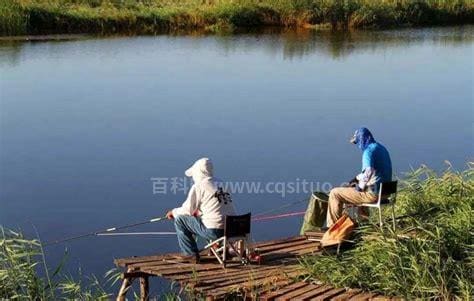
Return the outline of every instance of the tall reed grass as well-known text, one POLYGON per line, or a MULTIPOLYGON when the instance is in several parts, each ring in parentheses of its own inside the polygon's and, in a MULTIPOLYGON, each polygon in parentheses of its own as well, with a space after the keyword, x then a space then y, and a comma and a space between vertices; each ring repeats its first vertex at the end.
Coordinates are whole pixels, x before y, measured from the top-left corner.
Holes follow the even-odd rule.
POLYGON ((28 14, 24 12, 20 4, 15 0, 2 0, 0 3, 0 35, 19 35, 27 33, 28 21, 28 14))
POLYGON ((336 256, 307 257, 302 262, 311 277, 338 286, 357 287, 390 295, 401 296, 409 300, 420 298, 424 300, 472 300, 474 284, 473 273, 474 261, 474 169, 472 163, 464 172, 456 172, 449 168, 440 175, 425 166, 410 172, 403 181, 396 206, 397 216, 408 216, 399 220, 396 229, 392 229, 390 221, 386 221, 384 227, 378 227, 376 221, 359 229, 357 234, 358 240, 356 248, 336 256))
POLYGON ((0 35, 26 32, 31 34, 58 33, 154 33, 160 31, 181 29, 230 30, 241 27, 272 26, 311 26, 328 24, 334 27, 354 27, 361 28, 438 25, 474 23, 474 2, 469 0, 299 0, 129 0, 3 0, 0 6, 0 35))
MULTIPOLYGON (((79 268, 77 275, 73 277, 65 273, 65 269, 67 261, 67 251, 58 266, 52 268, 46 263, 45 254, 39 240, 26 238, 20 233, 0 226, 0 300, 79 300, 83 301, 112 300, 118 288, 114 286, 120 280, 121 272, 115 268, 108 270, 101 279, 93 275, 84 276, 79 268)), ((188 292, 177 293, 173 283, 169 289, 162 293, 155 292, 150 300, 205 300, 188 292)), ((140 300, 138 292, 134 291, 129 293, 130 300, 140 300)))
MULTIPOLYGON (((0 300, 7 300, 108 300, 111 296, 104 289, 101 281, 94 276, 74 278, 64 275, 63 271, 66 255, 58 266, 51 270, 46 263, 44 254, 40 242, 35 239, 25 239, 21 233, 6 229, 0 226, 0 300)), ((115 277, 113 269, 106 274, 106 278, 113 279, 115 277)))

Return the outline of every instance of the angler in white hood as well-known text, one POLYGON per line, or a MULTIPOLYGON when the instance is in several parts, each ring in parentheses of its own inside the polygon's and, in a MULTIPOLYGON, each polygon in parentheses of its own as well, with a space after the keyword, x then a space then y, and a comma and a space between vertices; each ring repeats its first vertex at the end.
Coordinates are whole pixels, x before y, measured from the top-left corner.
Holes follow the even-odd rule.
POLYGON ((225 216, 235 214, 234 207, 229 193, 224 191, 220 181, 213 176, 213 166, 211 160, 207 158, 201 158, 194 163, 190 168, 185 171, 185 175, 192 178, 194 183, 190 189, 187 197, 182 206, 169 211, 167 214, 168 219, 174 219, 179 246, 184 254, 191 257, 189 258, 193 261, 199 262, 199 250, 194 235, 196 235, 206 240, 214 240, 224 235, 223 231, 225 216))

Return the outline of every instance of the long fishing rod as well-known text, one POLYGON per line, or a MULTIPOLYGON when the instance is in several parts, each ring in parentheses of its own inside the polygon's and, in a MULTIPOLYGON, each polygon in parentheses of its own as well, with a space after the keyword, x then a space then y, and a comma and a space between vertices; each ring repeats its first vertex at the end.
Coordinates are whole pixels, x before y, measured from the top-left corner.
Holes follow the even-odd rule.
MULTIPOLYGON (((145 221, 121 226, 117 226, 105 229, 70 237, 63 239, 50 242, 43 244, 43 247, 54 245, 87 237, 96 236, 109 236, 132 235, 175 235, 175 232, 131 232, 113 233, 115 231, 147 224, 157 222, 165 219, 168 217, 164 216, 155 218, 145 221)), ((252 221, 257 221, 270 220, 280 218, 301 215, 305 212, 295 212, 276 215, 270 216, 266 216, 266 214, 284 209, 302 202, 308 199, 302 199, 297 201, 296 201, 285 204, 282 206, 261 212, 255 215, 252 219, 252 221)))
MULTIPOLYGON (((135 235, 139 236, 144 235, 176 235, 176 232, 113 232, 111 233, 98 233, 97 236, 131 236, 135 235)), ((283 218, 288 217, 304 215, 306 211, 301 211, 297 212, 290 212, 281 214, 273 215, 268 215, 262 216, 261 214, 257 216, 252 218, 252 221, 255 222, 271 220, 283 218)))
POLYGON ((166 219, 166 216, 162 216, 145 221, 126 225, 113 227, 105 229, 79 235, 70 237, 63 239, 50 242, 43 245, 43 247, 57 244, 67 242, 69 241, 87 237, 94 236, 99 236, 104 234, 107 233, 128 228, 135 227, 141 225, 157 222, 166 219))

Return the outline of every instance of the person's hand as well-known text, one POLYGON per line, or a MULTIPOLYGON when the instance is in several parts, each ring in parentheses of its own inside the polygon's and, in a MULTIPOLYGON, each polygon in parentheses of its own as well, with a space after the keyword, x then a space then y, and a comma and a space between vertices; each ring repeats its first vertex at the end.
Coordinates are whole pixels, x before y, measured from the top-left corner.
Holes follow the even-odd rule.
POLYGON ((167 219, 174 219, 174 217, 172 211, 171 210, 167 212, 166 215, 167 219))
POLYGON ((358 183, 358 182, 357 178, 354 178, 352 179, 348 182, 343 183, 342 186, 343 187, 356 187, 358 183))
POLYGON ((353 179, 349 181, 349 187, 353 187, 357 186, 358 182, 357 178, 353 178, 353 179))

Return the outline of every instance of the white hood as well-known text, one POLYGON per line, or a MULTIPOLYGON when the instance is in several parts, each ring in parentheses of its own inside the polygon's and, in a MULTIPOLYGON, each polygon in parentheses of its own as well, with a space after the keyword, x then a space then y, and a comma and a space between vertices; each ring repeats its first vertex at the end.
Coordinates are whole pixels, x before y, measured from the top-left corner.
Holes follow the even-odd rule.
POLYGON ((192 165, 192 166, 185 171, 185 175, 193 178, 194 183, 198 183, 200 181, 205 178, 212 177, 213 177, 213 166, 212 161, 208 158, 202 158, 198 160, 192 165))

